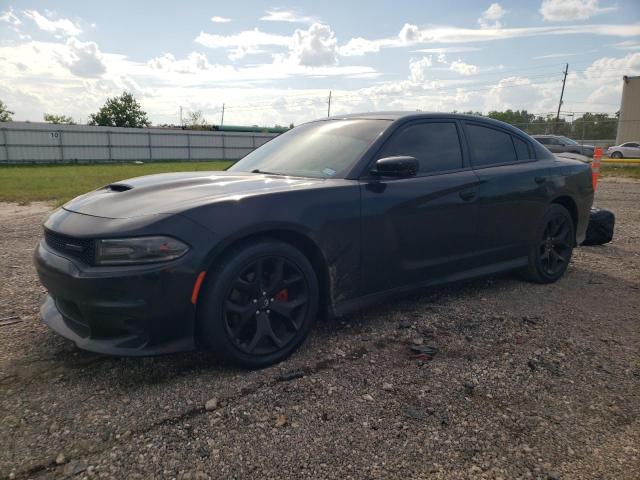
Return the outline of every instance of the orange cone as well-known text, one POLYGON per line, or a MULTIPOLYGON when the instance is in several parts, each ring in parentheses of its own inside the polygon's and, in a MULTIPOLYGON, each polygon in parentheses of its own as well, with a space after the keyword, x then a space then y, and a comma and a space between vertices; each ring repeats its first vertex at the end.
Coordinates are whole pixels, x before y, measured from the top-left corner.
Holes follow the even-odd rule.
POLYGON ((596 190, 597 186, 598 178, 600 171, 600 167, 603 151, 601 147, 597 147, 594 151, 593 160, 591 165, 592 173, 592 183, 594 191, 596 190))

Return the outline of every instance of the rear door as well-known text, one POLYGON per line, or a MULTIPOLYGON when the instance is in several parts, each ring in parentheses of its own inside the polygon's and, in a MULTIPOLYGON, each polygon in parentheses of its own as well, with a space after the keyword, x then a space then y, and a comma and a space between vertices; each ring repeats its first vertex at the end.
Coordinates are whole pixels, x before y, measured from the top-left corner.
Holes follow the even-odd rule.
POLYGON ((399 128, 382 147, 373 160, 398 155, 410 155, 419 160, 419 171, 414 178, 381 178, 367 175, 361 179, 363 275, 365 292, 369 293, 386 290, 401 286, 437 280, 465 269, 474 255, 477 212, 476 198, 478 181, 466 158, 464 147, 460 140, 461 126, 456 120, 424 120, 410 123, 399 128))
POLYGON ((527 138, 496 126, 466 121, 464 127, 473 168, 480 181, 478 204, 478 213, 477 244, 485 265, 514 261, 526 256, 529 243, 533 236, 541 218, 545 214, 548 195, 547 188, 549 181, 549 160, 536 160, 534 149, 527 138))
POLYGON ((637 143, 631 142, 624 144, 621 149, 624 157, 627 157, 634 158, 640 157, 640 147, 637 143))

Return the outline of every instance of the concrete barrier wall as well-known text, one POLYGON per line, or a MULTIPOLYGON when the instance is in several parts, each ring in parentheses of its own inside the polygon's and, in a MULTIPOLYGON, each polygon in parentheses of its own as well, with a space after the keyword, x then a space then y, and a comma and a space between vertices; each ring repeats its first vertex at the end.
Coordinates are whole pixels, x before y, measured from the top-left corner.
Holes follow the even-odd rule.
POLYGON ((131 161, 170 161, 238 160, 256 148, 278 135, 270 133, 196 131, 175 129, 155 128, 138 129, 132 128, 98 127, 79 125, 58 125, 42 123, 6 122, 0 124, 0 163, 18 164, 29 163, 101 163, 131 161))

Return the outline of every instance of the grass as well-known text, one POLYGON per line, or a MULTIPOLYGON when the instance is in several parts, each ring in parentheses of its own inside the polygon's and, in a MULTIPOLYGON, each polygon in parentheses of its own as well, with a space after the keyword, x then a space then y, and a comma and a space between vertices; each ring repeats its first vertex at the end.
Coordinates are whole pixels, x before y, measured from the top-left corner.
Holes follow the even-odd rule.
POLYGON ((32 201, 54 201, 61 204, 76 196, 118 180, 150 174, 183 171, 206 170, 222 170, 234 162, 227 161, 209 161, 205 162, 171 162, 136 164, 131 163, 115 164, 65 165, 46 165, 0 166, 0 201, 9 201, 25 203, 32 201))
MULTIPOLYGON (((171 162, 136 164, 131 163, 121 164, 61 165, 34 166, 30 165, 20 166, 0 166, 0 201, 11 201, 25 203, 32 201, 52 201, 61 204, 76 196, 118 180, 150 174, 183 171, 206 170, 221 170, 233 163, 228 161, 210 161, 206 162, 171 162)), ((601 164, 602 177, 625 177, 640 179, 640 165, 601 164)))
POLYGON ((640 179, 640 165, 608 164, 601 164, 600 170, 602 177, 625 177, 629 178, 640 179))

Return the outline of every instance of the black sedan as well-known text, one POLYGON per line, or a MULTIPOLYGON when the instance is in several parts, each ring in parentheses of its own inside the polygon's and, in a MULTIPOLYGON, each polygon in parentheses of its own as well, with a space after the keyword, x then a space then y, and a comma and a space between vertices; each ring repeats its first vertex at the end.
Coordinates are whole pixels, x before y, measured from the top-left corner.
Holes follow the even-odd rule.
POLYGON ((317 316, 340 316, 407 290, 509 270, 519 270, 527 280, 542 283, 556 282, 565 272, 575 246, 583 240, 593 197, 590 167, 582 162, 559 159, 522 131, 503 123, 485 118, 451 114, 401 113, 369 113, 306 123, 268 142, 225 171, 151 175, 114 183, 74 199, 53 213, 44 225, 44 236, 35 253, 35 263, 41 282, 49 292, 41 310, 44 323, 85 350, 120 355, 144 355, 189 350, 201 345, 212 349, 221 359, 248 367, 262 367, 284 359, 303 342, 317 316))

